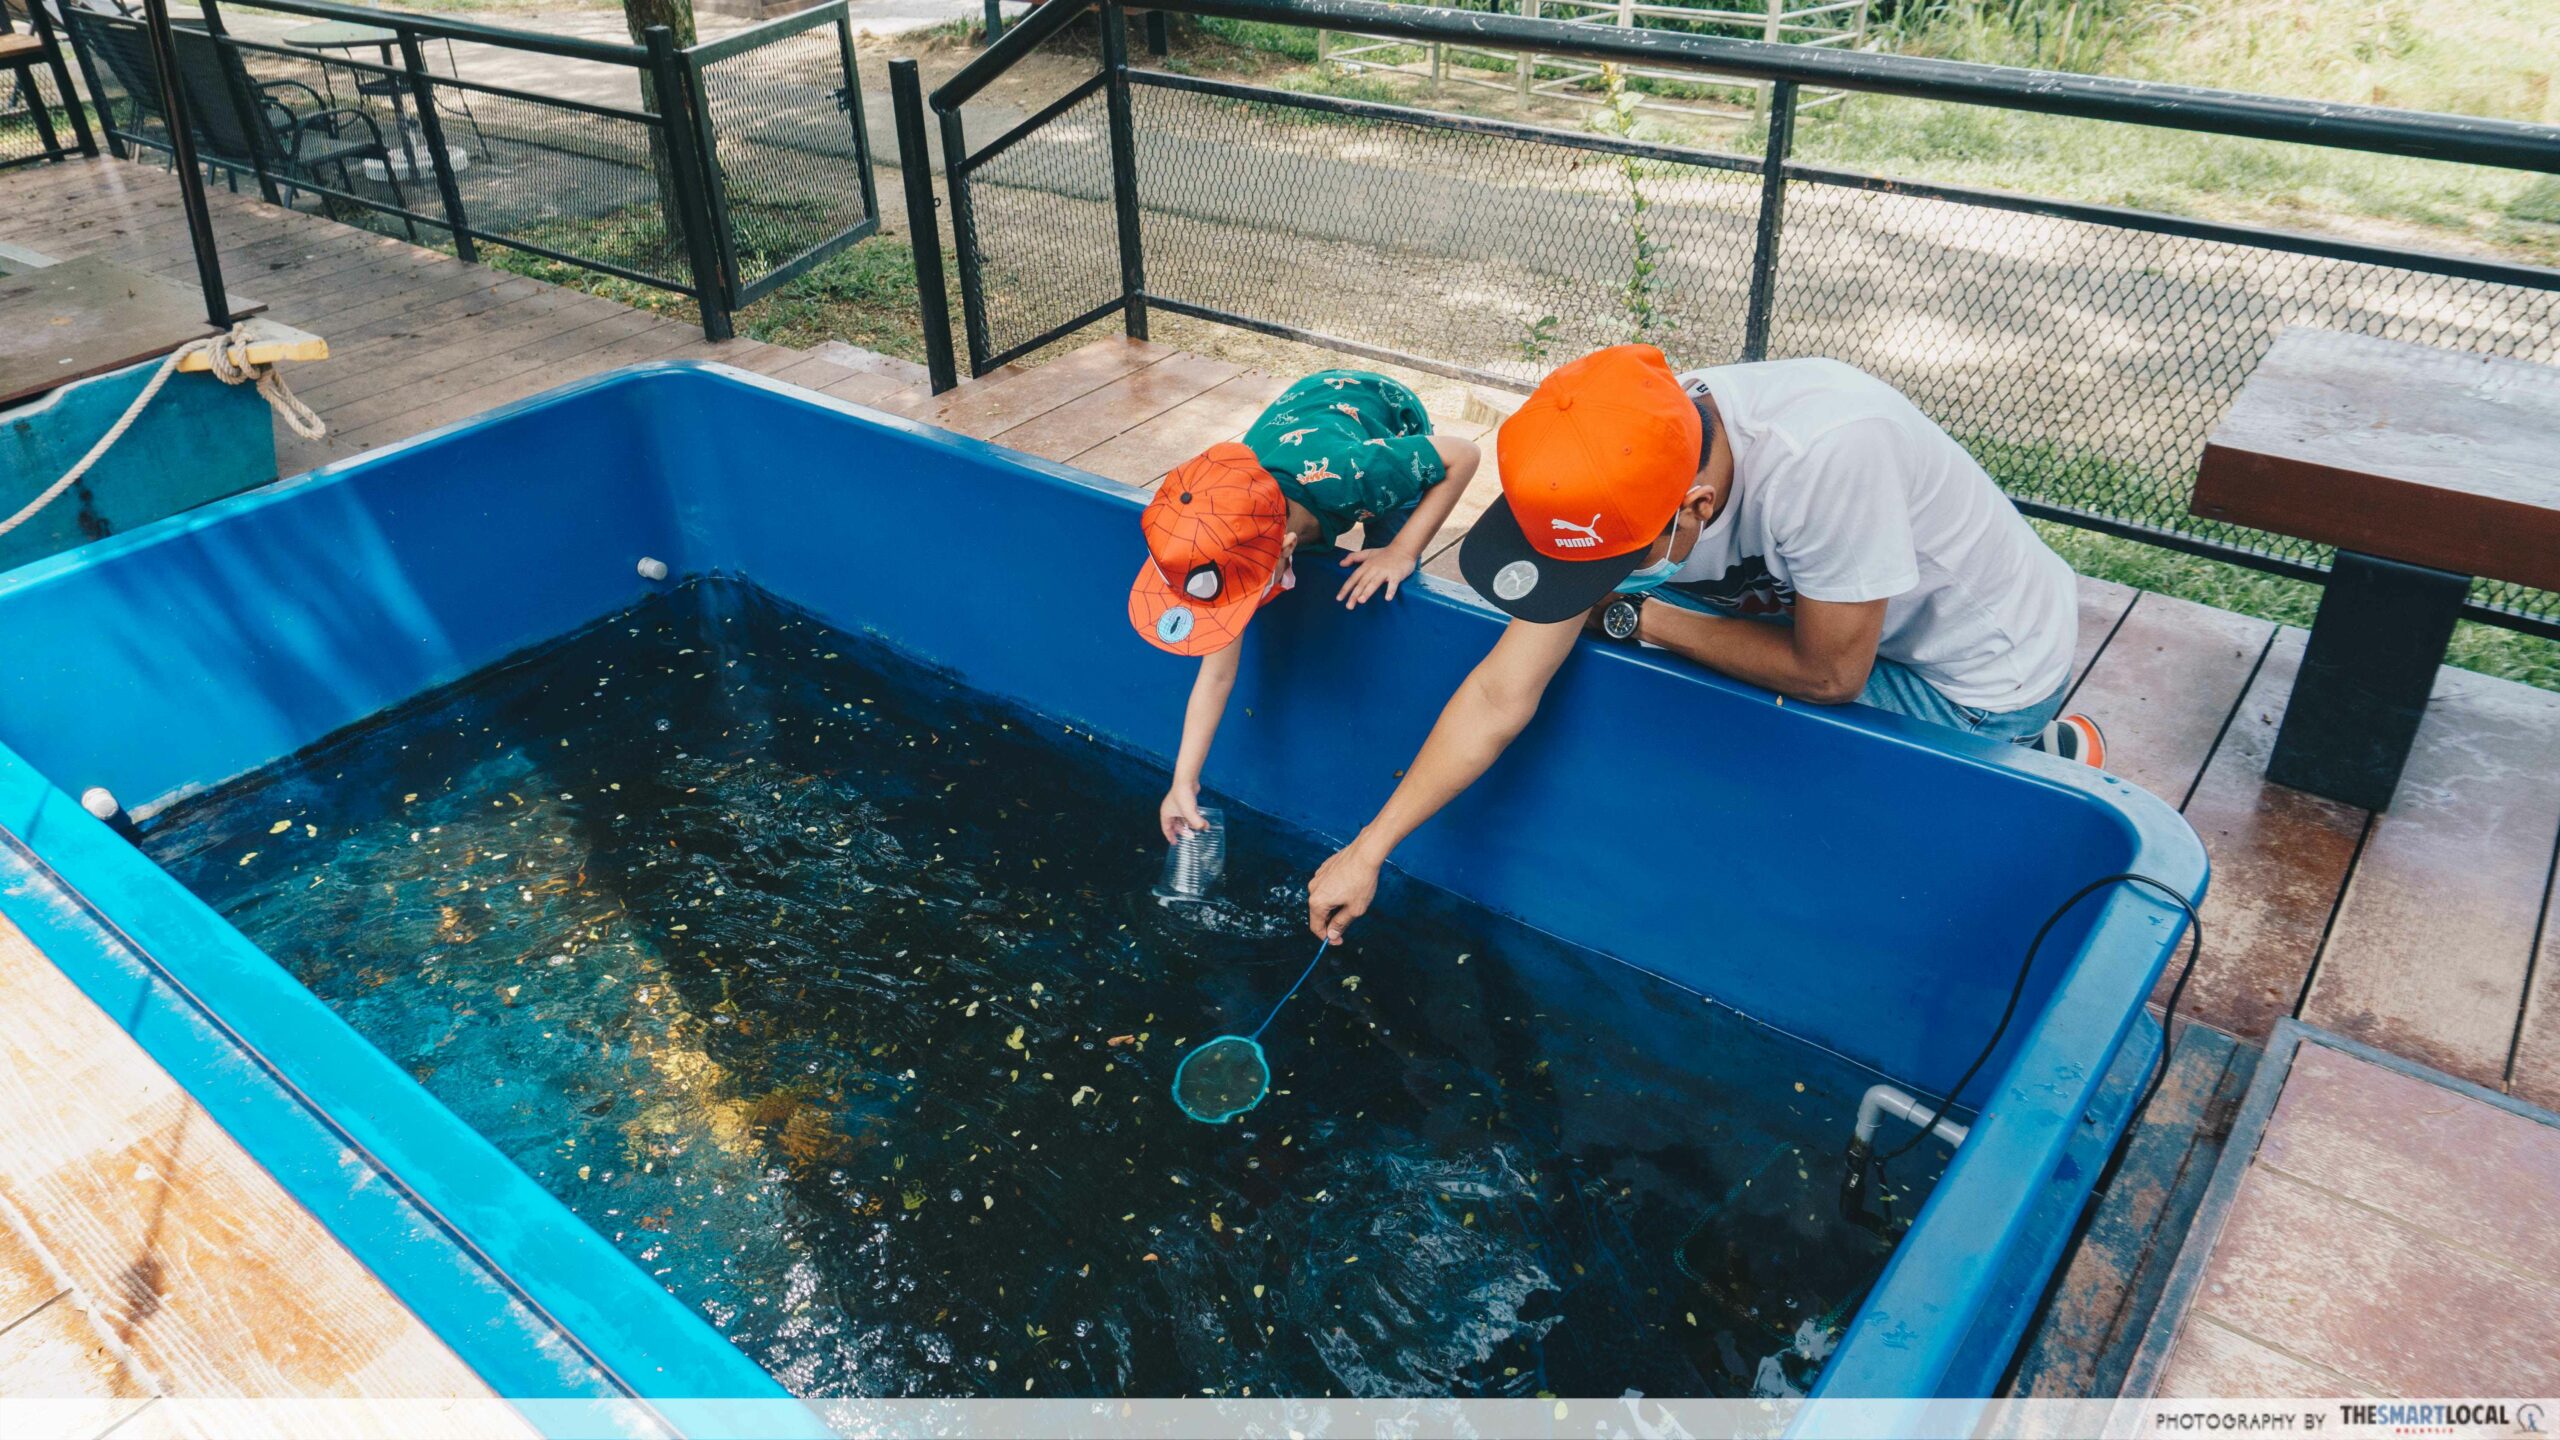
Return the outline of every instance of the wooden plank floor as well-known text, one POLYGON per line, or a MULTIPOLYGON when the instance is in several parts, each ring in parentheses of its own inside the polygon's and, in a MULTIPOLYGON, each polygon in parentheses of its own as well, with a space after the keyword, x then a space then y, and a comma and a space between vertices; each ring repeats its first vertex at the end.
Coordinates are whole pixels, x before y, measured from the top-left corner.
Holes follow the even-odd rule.
POLYGON ((139 1046, 6 922, 0 920, 0 1401, 48 1401, 38 1421, 42 1433, 77 1436, 144 1434, 166 1402, 336 1399, 325 1426, 331 1433, 391 1436, 532 1434, 475 1375, 232 1140, 139 1046))
MULTIPOLYGON (((715 359, 856 402, 875 402, 918 383, 921 368, 842 347, 833 358, 742 339, 713 344, 691 323, 460 260, 395 239, 216 189, 209 195, 228 288, 235 299, 262 302, 268 317, 321 335, 332 344, 331 360, 291 368, 287 378, 332 428, 320 443, 278 432, 282 474, 342 458, 606 369, 650 359, 715 359)), ((62 259, 94 254, 193 286, 194 264, 174 182, 157 167, 101 159, 21 169, 0 177, 0 239, 62 259)))
POLYGON ((2429 1074, 2336 1047, 2306 1032, 2268 1058, 2271 1098, 2252 1097, 2250 1131, 2220 1174, 2178 1265, 2174 1291, 2130 1378, 2135 1390, 2167 1398, 2553 1394, 2560 1389, 2560 1121, 2501 1107, 2429 1074))

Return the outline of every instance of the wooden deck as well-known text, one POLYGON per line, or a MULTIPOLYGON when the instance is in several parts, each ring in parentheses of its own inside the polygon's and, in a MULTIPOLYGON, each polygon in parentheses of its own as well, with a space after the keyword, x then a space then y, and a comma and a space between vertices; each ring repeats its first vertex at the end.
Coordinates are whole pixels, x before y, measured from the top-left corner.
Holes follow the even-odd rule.
POLYGON ((2171 1283, 2173 1302, 2148 1334, 2131 1380, 2133 1392, 2166 1398, 2475 1395, 2548 1396, 2560 1389, 2560 1122, 2546 1112, 2526 1114, 2409 1063, 2335 1044, 2317 1032, 2281 1026, 2226 1163, 2196 1221, 2171 1283))
MULTIPOLYGON (((2393 810, 2378 816, 2267 784, 2262 774, 2305 638, 2301 631, 2099 581, 2085 581, 2074 705, 2105 724, 2116 770, 2182 809, 2214 857, 2205 957, 2186 996, 2171 1078, 2134 1139, 2124 1173, 2052 1291, 2016 1376, 2022 1394, 2111 1395, 2129 1369, 2272 1025, 2293 1016, 2539 1106, 2560 1106, 2560 931, 2552 922, 2554 853, 2560 850, 2560 695, 2445 669, 2393 810)), ((931 397, 908 368, 843 349, 816 356, 743 341, 710 346, 689 326, 219 192, 212 199, 235 289, 333 342, 334 358, 296 381, 336 431, 322 447, 285 446, 286 470, 353 453, 612 366, 653 358, 715 358, 1143 486, 1203 446, 1238 434, 1283 380, 1220 360, 1113 337, 931 397)), ((0 181, 0 238, 66 257, 95 252, 184 280, 191 266, 173 189, 158 171, 101 161, 19 172, 0 181)), ((1454 579, 1454 543, 1495 488, 1483 482, 1427 560, 1430 572, 1454 579)), ((154 1071, 137 1053, 90 1071, 99 1086, 150 1085, 154 1071)), ((2465 1161, 2454 1156, 2441 1184, 2462 1187, 2465 1161)), ((1479 439, 1488 426, 1462 420, 1443 428, 1479 439)), ((0 951, 0 974, 32 961, 0 951)))
MULTIPOLYGON (((65 1437, 193 1432, 196 1426, 170 1408, 275 1400, 334 1400, 325 1428, 332 1433, 389 1437, 531 1435, 531 1430, 496 1404, 476 1376, 233 1141, 123 1030, 4 921, 0 921, 0 1426, 65 1437), (8 1401, 49 1401, 40 1411, 10 1408, 8 1401)), ((250 1433, 269 1433, 253 1410, 232 1415, 250 1433)))
MULTIPOLYGON (((313 443, 279 430, 280 472, 290 474, 418 433, 590 374, 654 359, 715 359, 856 401, 874 401, 920 380, 920 368, 844 348, 842 361, 749 340, 707 343, 695 324, 490 268, 223 190, 208 195, 233 304, 263 302, 265 316, 323 336, 332 346, 329 361, 288 371, 294 389, 328 421, 331 434, 313 443)), ((0 239, 65 260, 96 254, 194 288, 194 263, 175 183, 153 166, 100 159, 21 169, 0 177, 0 239)))

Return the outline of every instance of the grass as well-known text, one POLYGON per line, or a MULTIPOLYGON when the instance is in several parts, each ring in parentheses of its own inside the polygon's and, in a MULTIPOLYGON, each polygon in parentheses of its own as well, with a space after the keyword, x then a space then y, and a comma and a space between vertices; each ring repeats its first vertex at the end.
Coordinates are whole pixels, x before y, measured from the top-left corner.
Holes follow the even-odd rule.
MULTIPOLYGON (((848 247, 732 316, 737 334, 799 349, 830 338, 919 363, 925 358, 919 294, 912 249, 904 235, 881 233, 848 247)), ((602 219, 556 219, 526 230, 520 238, 546 247, 650 273, 680 275, 687 269, 680 247, 670 240, 658 215, 636 207, 602 219)), ((698 306, 682 294, 505 246, 484 243, 481 259, 494 268, 593 294, 634 308, 699 322, 698 306)), ((803 207, 733 207, 748 272, 787 259, 816 234, 803 207)), ((955 274, 957 262, 945 251, 945 275, 955 274)), ((954 334, 960 333, 954 285, 954 334)))

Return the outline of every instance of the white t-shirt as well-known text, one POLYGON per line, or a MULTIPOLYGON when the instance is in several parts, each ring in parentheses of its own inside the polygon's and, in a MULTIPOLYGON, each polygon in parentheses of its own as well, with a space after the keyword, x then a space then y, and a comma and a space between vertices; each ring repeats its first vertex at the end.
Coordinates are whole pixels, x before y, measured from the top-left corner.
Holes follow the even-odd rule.
POLYGON ((2042 542, 1972 456, 1890 385, 1840 361, 1812 358, 1707 368, 1679 377, 1690 392, 1711 394, 1735 459, 1734 492, 1662 592, 1662 598, 1728 613, 1767 615, 1791 610, 1798 596, 1844 603, 1888 599, 1878 654, 1908 666, 1956 703, 1998 713, 2042 702, 2066 681, 2076 640, 2077 608, 2073 572, 2042 542))

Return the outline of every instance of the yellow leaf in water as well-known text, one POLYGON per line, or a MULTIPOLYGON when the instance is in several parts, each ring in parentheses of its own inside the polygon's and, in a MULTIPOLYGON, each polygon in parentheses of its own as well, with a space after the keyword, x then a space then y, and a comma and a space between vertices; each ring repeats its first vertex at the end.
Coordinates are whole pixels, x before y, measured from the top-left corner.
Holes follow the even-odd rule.
POLYGON ((1025 1027, 1017 1026, 1013 1030, 1005 1042, 1008 1048, 1016 1050, 1025 1050, 1023 1039, 1025 1032, 1025 1027))
POLYGON ((1213 1233, 1222 1233, 1224 1228, 1222 1216, 1217 1212, 1211 1212, 1209 1219, 1213 1233))
POLYGON ((268 833, 272 835, 283 834, 290 830, 294 824, 289 820, 279 820, 272 825, 268 833))
POLYGON ((259 852, 251 851, 244 854, 240 859, 238 864, 245 867, 258 857, 259 852))

